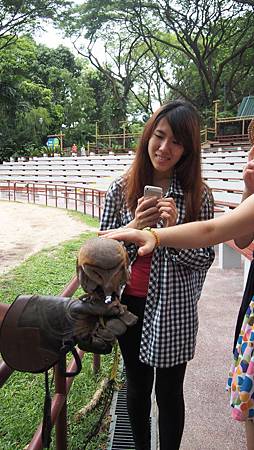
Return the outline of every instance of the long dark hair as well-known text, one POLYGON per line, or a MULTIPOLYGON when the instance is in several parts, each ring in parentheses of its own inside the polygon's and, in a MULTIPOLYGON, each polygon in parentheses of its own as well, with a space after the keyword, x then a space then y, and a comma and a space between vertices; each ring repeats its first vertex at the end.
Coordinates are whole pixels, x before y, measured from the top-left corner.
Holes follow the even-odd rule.
POLYGON ((137 147, 134 161, 125 176, 124 191, 128 207, 134 213, 137 206, 137 199, 143 195, 143 189, 146 184, 153 185, 153 167, 148 152, 148 143, 157 125, 162 118, 166 118, 171 128, 176 140, 184 146, 184 152, 174 169, 178 179, 184 192, 186 209, 185 221, 190 221, 197 220, 199 215, 203 191, 206 186, 202 180, 201 173, 201 156, 200 127, 199 116, 195 107, 189 102, 182 100, 175 100, 164 104, 157 110, 153 114, 147 122, 145 126, 137 147))

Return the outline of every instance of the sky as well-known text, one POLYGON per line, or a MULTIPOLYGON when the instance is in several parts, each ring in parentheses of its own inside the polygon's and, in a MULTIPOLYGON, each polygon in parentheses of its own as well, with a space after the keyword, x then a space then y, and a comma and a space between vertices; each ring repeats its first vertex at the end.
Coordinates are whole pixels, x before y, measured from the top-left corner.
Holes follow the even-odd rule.
POLYGON ((62 37, 59 30, 58 32, 51 24, 47 23, 47 24, 43 26, 45 27, 45 31, 39 31, 34 35, 34 39, 35 39, 37 43, 43 44, 47 46, 47 47, 54 48, 58 47, 59 45, 63 45, 69 48, 75 52, 75 50, 70 39, 62 37))
MULTIPOLYGON (((45 45, 51 48, 55 48, 59 46, 59 45, 63 45, 69 48, 75 53, 73 54, 77 54, 77 53, 71 41, 71 39, 65 38, 62 36, 60 31, 55 29, 53 25, 47 22, 47 23, 41 25, 45 28, 46 31, 39 31, 34 35, 34 39, 35 39, 37 43, 40 43, 45 45)), ((83 3, 84 0, 72 0, 72 3, 77 5, 83 3)))
MULTIPOLYGON (((78 52, 75 49, 70 38, 65 38, 61 32, 55 29, 53 25, 49 23, 44 24, 45 31, 38 31, 32 36, 38 44, 43 44, 50 48, 56 48, 60 45, 63 45, 69 48, 73 52, 75 56, 78 56, 78 52)), ((97 42, 94 48, 96 51, 96 56, 102 63, 105 59, 105 55, 103 43, 97 42)))

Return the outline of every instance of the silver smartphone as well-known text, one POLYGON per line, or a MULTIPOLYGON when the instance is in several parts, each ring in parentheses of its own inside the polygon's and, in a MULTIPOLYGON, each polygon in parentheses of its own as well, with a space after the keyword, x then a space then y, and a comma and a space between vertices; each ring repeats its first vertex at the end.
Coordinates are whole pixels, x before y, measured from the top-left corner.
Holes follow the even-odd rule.
POLYGON ((161 187, 153 186, 146 185, 144 188, 144 197, 154 197, 161 198, 163 194, 162 188, 161 187))

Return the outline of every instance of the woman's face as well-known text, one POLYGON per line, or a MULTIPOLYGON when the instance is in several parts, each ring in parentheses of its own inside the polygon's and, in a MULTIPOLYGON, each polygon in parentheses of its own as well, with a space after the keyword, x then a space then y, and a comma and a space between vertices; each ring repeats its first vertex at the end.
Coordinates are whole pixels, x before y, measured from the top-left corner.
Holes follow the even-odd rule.
POLYGON ((153 166, 156 171, 170 175, 174 167, 181 158, 183 154, 184 150, 183 145, 177 142, 174 136, 171 128, 166 118, 162 118, 157 125, 149 141, 148 146, 148 152, 151 162, 153 166))

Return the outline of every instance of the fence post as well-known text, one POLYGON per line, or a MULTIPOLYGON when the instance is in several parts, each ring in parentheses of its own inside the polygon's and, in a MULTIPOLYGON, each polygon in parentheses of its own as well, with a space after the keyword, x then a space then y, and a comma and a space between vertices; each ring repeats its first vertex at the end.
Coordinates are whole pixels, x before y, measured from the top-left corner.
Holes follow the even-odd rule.
POLYGON ((77 187, 74 188, 74 192, 75 206, 75 211, 79 210, 78 209, 77 202, 77 187))
POLYGON ((99 191, 98 194, 98 212, 99 222, 101 219, 101 191, 99 191))
POLYGON ((86 188, 83 188, 83 209, 85 215, 86 213, 86 188))
POLYGON ((99 354, 94 354, 93 357, 93 372, 95 375, 100 371, 100 367, 101 359, 99 354))
MULTIPOLYGON (((67 408, 66 385, 66 378, 62 375, 58 363, 55 367, 55 390, 56 394, 60 394, 66 398, 64 402, 57 418, 55 426, 56 430, 56 450, 67 450, 67 408)), ((66 369, 66 363, 65 365, 65 371, 66 369)))
POLYGON ((68 195, 67 186, 65 186, 65 204, 67 210, 68 208, 68 195))
POLYGON ((94 193, 94 189, 92 189, 92 215, 93 219, 95 216, 94 215, 95 209, 94 202, 95 198, 94 193))
POLYGON ((55 185, 55 205, 57 208, 57 202, 58 204, 57 199, 58 201, 57 196, 57 185, 55 185))

